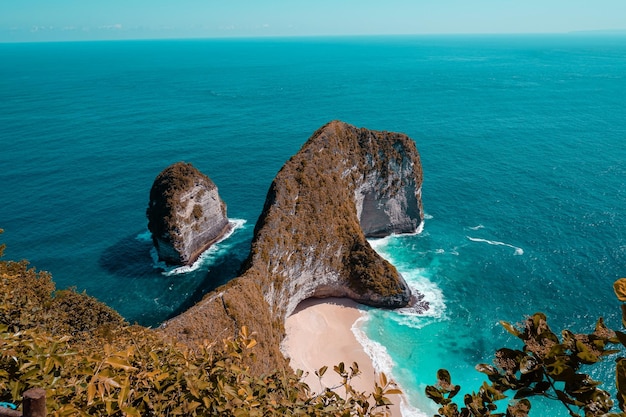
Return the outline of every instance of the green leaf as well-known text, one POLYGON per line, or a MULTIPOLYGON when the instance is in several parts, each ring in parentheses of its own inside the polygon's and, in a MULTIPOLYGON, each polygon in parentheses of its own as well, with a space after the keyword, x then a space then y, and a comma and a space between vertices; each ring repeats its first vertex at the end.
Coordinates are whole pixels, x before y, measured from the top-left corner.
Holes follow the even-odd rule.
POLYGON ((498 370, 494 367, 490 365, 484 364, 480 364, 476 365, 475 369, 480 372, 486 374, 490 376, 498 375, 499 374, 498 370))
POLYGON ((352 373, 355 374, 355 375, 360 373, 358 364, 357 362, 353 362, 351 368, 352 373))
POLYGON ((249 330, 247 326, 242 326, 241 331, 241 333, 244 338, 248 338, 249 334, 249 330))
POLYGON ((519 367, 520 369, 521 374, 528 374, 533 372, 538 369, 539 365, 538 361, 534 357, 530 356, 525 356, 521 358, 519 367))
POLYGON ((511 334, 516 337, 520 338, 521 334, 514 326, 509 323, 504 321, 500 321, 500 324, 511 334))
POLYGON ((461 386, 459 385, 454 385, 451 391, 449 391, 448 395, 448 399, 451 399, 456 396, 459 392, 461 388, 461 386))
POLYGON ((626 300, 626 278, 620 278, 614 282, 613 287, 615 293, 619 301, 625 302, 626 300))
POLYGON ((89 405, 92 403, 96 393, 96 386, 93 379, 89 382, 87 389, 87 404, 89 405))
MULTIPOLYGON (((551 347, 549 351, 544 357, 544 361, 548 359, 551 359, 560 356, 565 355, 567 351, 567 347, 563 344, 556 344, 551 347)), ((563 333, 564 338, 568 338, 565 334, 566 332, 563 333)))
POLYGON ((344 362, 340 362, 338 365, 334 366, 334 371, 338 374, 342 376, 345 372, 345 366, 344 362))
POLYGON ((449 372, 445 369, 439 369, 437 372, 437 378, 440 384, 443 385, 447 385, 451 384, 451 377, 449 372))
POLYGON ((513 399, 520 399, 536 395, 537 394, 533 389, 526 387, 523 388, 518 390, 515 395, 513 399))
POLYGON ((578 351, 576 355, 581 361, 587 364, 592 364, 598 362, 599 357, 591 351, 587 345, 582 342, 579 339, 576 343, 576 347, 578 351))
POLYGON ((328 368, 327 366, 324 366, 318 370, 315 371, 315 375, 319 377, 320 378, 325 374, 328 368))
POLYGON ((566 363, 565 358, 561 357, 558 358, 548 365, 546 367, 548 375, 558 380, 562 380, 558 378, 561 374, 565 373, 569 374, 569 370, 572 368, 566 363))
POLYGON ((483 381, 483 384, 481 388, 481 391, 488 395, 490 402, 497 401, 506 398, 506 394, 505 396, 501 391, 483 381))
POLYGON ((118 395, 118 404, 125 404, 130 390, 130 377, 127 375, 123 382, 121 386, 121 389, 118 395))
POLYGON ((385 394, 388 395, 400 395, 403 393, 400 389, 394 388, 393 388, 385 391, 385 394))
POLYGON ((529 412, 531 408, 531 404, 529 400, 525 399, 520 399, 520 400, 508 406, 507 411, 507 416, 514 417, 527 417, 529 412))
POLYGON ((579 406, 579 407, 584 405, 583 403, 574 399, 569 396, 564 392, 561 390, 555 390, 556 393, 559 400, 564 403, 567 404, 579 406))
POLYGON ((443 395, 437 387, 428 385, 425 390, 425 392, 426 396, 433 401, 438 404, 442 404, 444 403, 444 399, 443 395))
POLYGON ((626 395, 626 359, 622 358, 617 361, 616 366, 616 387, 619 395, 618 396, 619 406, 622 411, 626 411, 624 410, 625 406, 625 400, 624 395, 626 395))
POLYGON ((549 382, 547 381, 541 381, 535 385, 533 389, 533 391, 537 394, 544 394, 551 386, 549 382))
POLYGON ((541 328, 542 323, 546 323, 547 319, 546 315, 544 313, 538 312, 531 316, 531 320, 533 324, 533 329, 537 329, 541 328))
POLYGON ((103 362, 111 366, 118 369, 122 369, 126 371, 134 371, 139 369, 135 367, 130 365, 125 359, 118 357, 110 357, 106 359, 103 362))
POLYGON ((133 417, 141 417, 141 414, 136 408, 132 407, 120 407, 121 411, 123 411, 124 412, 126 416, 133 417))
POLYGON ((386 387, 388 382, 385 373, 381 372, 379 376, 379 380, 381 388, 382 387, 386 387))

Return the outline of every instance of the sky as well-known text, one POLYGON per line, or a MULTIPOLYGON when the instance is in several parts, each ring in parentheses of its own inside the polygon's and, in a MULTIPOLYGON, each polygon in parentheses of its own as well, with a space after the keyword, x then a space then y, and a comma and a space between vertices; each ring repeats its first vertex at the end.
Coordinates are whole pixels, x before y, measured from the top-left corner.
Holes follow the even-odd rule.
POLYGON ((626 31, 626 0, 0 0, 0 42, 59 41, 76 40, 240 37, 289 36, 399 35, 404 34, 490 34, 529 33, 566 33, 574 31, 626 31))

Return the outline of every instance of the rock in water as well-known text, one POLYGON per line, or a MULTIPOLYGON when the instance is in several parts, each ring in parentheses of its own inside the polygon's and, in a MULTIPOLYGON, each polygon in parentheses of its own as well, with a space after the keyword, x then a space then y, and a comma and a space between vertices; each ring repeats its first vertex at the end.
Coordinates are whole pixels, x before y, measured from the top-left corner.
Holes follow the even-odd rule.
POLYGON ((424 219, 421 199, 422 169, 415 143, 404 134, 369 130, 334 121, 319 129, 283 167, 270 186, 263 210, 256 224, 249 257, 243 267, 241 276, 214 291, 189 310, 164 324, 163 330, 179 340, 191 343, 233 335, 243 324, 257 332, 259 362, 251 365, 254 372, 266 372, 285 365, 279 347, 283 334, 284 319, 307 297, 348 297, 367 305, 389 308, 405 307, 411 302, 412 296, 410 289, 395 267, 378 255, 368 243, 367 237, 380 237, 395 233, 415 233, 424 219))
POLYGON ((200 254, 230 231, 231 226, 227 217, 226 206, 219 196, 217 187, 210 178, 203 174, 189 163, 177 162, 164 169, 156 178, 151 189, 149 205, 147 211, 148 227, 152 235, 152 239, 160 260, 172 265, 190 265, 198 258, 200 254))

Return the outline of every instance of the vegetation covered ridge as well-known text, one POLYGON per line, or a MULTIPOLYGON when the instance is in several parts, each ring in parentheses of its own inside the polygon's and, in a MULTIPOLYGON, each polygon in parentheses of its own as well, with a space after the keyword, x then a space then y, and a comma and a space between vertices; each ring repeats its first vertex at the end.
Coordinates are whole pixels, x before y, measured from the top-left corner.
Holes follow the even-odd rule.
MULTIPOLYGON (((279 349, 284 333, 284 320, 303 299, 314 297, 347 297, 364 304, 386 308, 405 307, 415 298, 405 281, 395 268, 372 249, 366 238, 384 236, 394 233, 414 233, 423 221, 421 196, 422 174, 421 162, 414 142, 405 134, 359 128, 339 121, 332 121, 316 131, 302 147, 281 169, 270 186, 262 212, 256 224, 250 253, 240 277, 210 293, 190 310, 163 324, 162 331, 192 345, 207 337, 211 338, 234 334, 243 323, 258 331, 260 361, 253 365, 260 372, 287 365, 279 349)), ((422 303, 418 308, 428 308, 422 303)))

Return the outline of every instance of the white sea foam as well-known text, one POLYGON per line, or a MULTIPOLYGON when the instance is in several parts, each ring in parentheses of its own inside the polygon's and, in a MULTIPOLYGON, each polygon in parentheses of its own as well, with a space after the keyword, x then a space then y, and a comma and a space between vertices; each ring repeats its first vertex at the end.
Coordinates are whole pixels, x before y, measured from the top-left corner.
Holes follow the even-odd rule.
POLYGON ((425 223, 426 222, 422 221, 417 228, 415 232, 415 234, 421 234, 423 232, 425 223))
MULTIPOLYGON (((193 264, 188 266, 182 266, 176 267, 168 266, 165 262, 159 261, 157 252, 155 248, 152 248, 150 253, 153 260, 153 268, 163 270, 162 274, 166 276, 178 275, 188 273, 196 270, 210 263, 214 260, 214 256, 220 252, 223 248, 220 244, 230 237, 237 230, 243 228, 247 221, 244 219, 229 219, 231 226, 231 230, 219 240, 209 248, 203 252, 193 264)), ((145 235, 145 233, 137 237, 145 235)))
POLYGON ((372 239, 368 239, 368 242, 373 249, 382 256, 384 256, 387 260, 387 254, 386 256, 385 249, 388 244, 389 244, 390 240, 393 236, 392 234, 392 236, 388 236, 381 238, 372 239))
POLYGON ((475 230, 473 231, 479 230, 484 228, 485 226, 481 224, 478 225, 473 227, 467 227, 471 230, 475 230))
MULTIPOLYGON (((413 308, 398 309, 384 312, 385 317, 403 326, 418 329, 422 328, 436 321, 445 320, 446 314, 446 306, 442 290, 429 277, 432 272, 429 268, 414 268, 410 269, 395 260, 389 246, 393 239, 403 238, 401 234, 368 241, 373 249, 395 266, 402 275, 414 294, 423 294, 422 302, 428 303, 428 309, 424 311, 419 311, 413 308)), ((374 310, 366 314, 353 325, 352 330, 354 335, 373 362, 375 369, 379 372, 384 372, 389 376, 393 377, 393 367, 394 363, 385 346, 368 338, 362 329, 374 310)), ((402 417, 427 417, 426 413, 414 407, 403 396, 400 403, 400 409, 402 417)), ((438 249, 433 252, 438 255, 443 255, 447 252, 443 249, 438 249)), ((434 270, 439 262, 439 258, 437 255, 432 262, 434 270)), ((426 220, 433 217, 426 215, 426 220)), ((379 309, 376 314, 382 313, 379 309)))
POLYGON ((381 344, 368 338, 362 329, 362 328, 369 319, 367 314, 365 314, 355 322, 351 328, 352 332, 357 340, 361 345, 366 353, 372 361, 374 367, 377 372, 382 372, 388 375, 392 375, 393 365, 393 361, 388 353, 386 348, 381 344))
POLYGON ((425 223, 423 220, 417 227, 414 232, 410 232, 399 234, 392 234, 384 237, 368 239, 370 246, 378 252, 383 248, 389 243, 391 239, 407 237, 415 236, 420 235, 424 232, 425 223))
MULTIPOLYGON (((363 331, 362 328, 369 319, 368 314, 364 314, 352 325, 351 330, 356 339, 362 347, 372 362, 372 364, 377 373, 384 373, 389 377, 393 378, 393 371, 394 363, 385 346, 368 338, 363 331)), ((410 405, 406 398, 403 395, 400 399, 400 412, 403 417, 426 417, 428 416, 418 409, 410 405)))
POLYGON ((436 321, 444 320, 446 316, 446 308, 445 299, 441 290, 436 284, 425 277, 421 277, 417 280, 406 279, 414 294, 420 294, 424 297, 421 301, 427 303, 428 307, 425 311, 421 311, 411 307, 399 309, 389 312, 389 319, 401 325, 416 329, 420 329, 436 321))
POLYGON ((427 414, 416 408, 410 405, 404 397, 402 397, 400 401, 400 411, 402 416, 405 417, 428 417, 428 414, 427 414))
MULTIPOLYGON (((428 309, 421 311, 411 308, 404 308, 395 310, 389 313, 389 318, 401 325, 419 329, 431 323, 445 318, 446 308, 444 296, 442 291, 437 284, 430 280, 428 268, 420 268, 406 269, 394 259, 387 247, 392 239, 402 238, 400 236, 391 236, 380 239, 369 241, 373 249, 397 268, 411 289, 414 294, 421 294, 423 297, 422 301, 428 304, 428 309)), ((441 249, 434 250, 434 254, 445 254, 445 250, 441 249)), ((439 261, 436 257, 432 262, 436 265, 439 261)))
MULTIPOLYGON (((366 313, 355 322, 351 328, 352 333, 372 362, 372 364, 377 373, 385 373, 389 378, 393 378, 393 373, 394 363, 385 346, 368 338, 362 329, 369 319, 369 315, 366 313)), ((414 407, 409 403, 407 398, 403 395, 400 399, 400 412, 403 417, 428 417, 422 411, 414 407)))
POLYGON ((523 255, 524 253, 523 249, 519 247, 509 244, 503 242, 487 240, 488 239, 475 238, 468 236, 467 237, 470 241, 477 242, 481 242, 486 243, 492 245, 498 245, 510 247, 514 249, 515 249, 514 255, 523 255))

